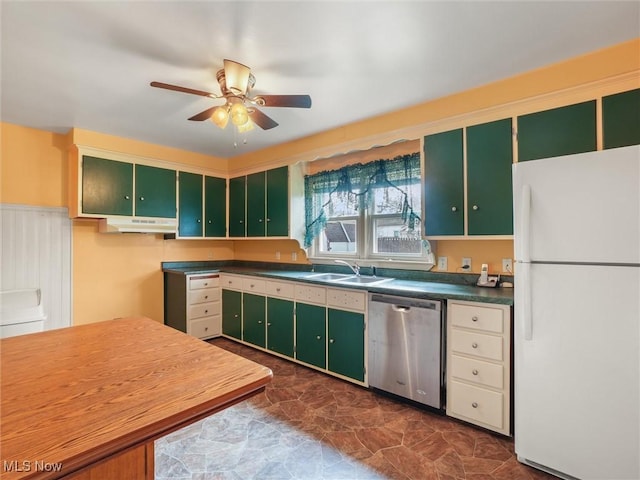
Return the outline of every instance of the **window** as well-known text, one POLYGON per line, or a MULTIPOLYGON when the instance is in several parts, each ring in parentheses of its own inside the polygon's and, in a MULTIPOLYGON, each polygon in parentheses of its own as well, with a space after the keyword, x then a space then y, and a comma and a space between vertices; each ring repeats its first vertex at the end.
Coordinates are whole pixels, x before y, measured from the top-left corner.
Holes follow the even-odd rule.
POLYGON ((422 239, 420 217, 421 191, 419 153, 397 157, 391 160, 380 160, 365 164, 350 165, 337 170, 323 172, 305 177, 306 222, 307 228, 305 243, 311 257, 332 259, 343 258, 376 260, 389 259, 415 261, 422 260, 429 251, 428 243, 422 239))

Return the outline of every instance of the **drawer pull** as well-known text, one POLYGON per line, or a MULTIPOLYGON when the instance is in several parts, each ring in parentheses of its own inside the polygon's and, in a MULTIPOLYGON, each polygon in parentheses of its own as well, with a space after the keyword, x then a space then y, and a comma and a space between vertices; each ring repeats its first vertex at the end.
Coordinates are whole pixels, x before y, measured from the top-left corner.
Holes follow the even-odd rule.
POLYGON ((477 402, 473 402, 471 406, 474 408, 477 408, 478 407, 478 403, 477 402))
POLYGON ((477 369, 474 369, 472 372, 473 375, 477 376, 479 372, 478 371, 477 369))
POLYGON ((254 288, 255 285, 254 284, 250 284, 250 288, 254 288))
POLYGON ((276 291, 279 292, 282 290, 280 288, 276 288, 276 291))
POLYGON ((476 349, 478 346, 478 345, 475 341, 472 345, 472 348, 476 349))
POLYGON ((208 313, 208 310, 205 310, 204 312, 205 314, 208 313))
POLYGON ((319 335, 317 335, 316 338, 318 340, 320 340, 322 337, 319 335))
POLYGON ((208 327, 205 327, 205 331, 208 331, 208 327))
POLYGON ((477 322, 478 320, 478 316, 473 316, 472 319, 473 322, 477 322))
POLYGON ((208 295, 204 295, 206 296, 203 298, 208 299, 208 295))

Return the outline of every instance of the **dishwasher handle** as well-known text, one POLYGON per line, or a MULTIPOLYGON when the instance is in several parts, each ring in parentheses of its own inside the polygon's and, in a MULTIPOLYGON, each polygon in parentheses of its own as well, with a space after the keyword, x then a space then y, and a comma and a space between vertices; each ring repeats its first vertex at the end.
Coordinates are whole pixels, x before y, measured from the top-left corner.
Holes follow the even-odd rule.
POLYGON ((410 311, 412 307, 394 304, 391 307, 393 311, 405 313, 410 311))
POLYGON ((370 302, 374 302, 391 304, 393 309, 397 311, 407 311, 412 307, 432 310, 437 311, 441 311, 441 302, 436 300, 427 300, 411 298, 378 294, 370 294, 370 302))

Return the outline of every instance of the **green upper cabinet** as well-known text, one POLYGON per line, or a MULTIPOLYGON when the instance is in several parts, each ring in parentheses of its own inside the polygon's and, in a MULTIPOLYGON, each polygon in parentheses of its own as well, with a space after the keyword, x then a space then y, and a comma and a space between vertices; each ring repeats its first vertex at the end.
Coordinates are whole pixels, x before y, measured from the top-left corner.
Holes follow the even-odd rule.
POLYGON ((313 365, 320 368, 326 368, 326 308, 322 306, 313 305, 301 303, 296 303, 296 358, 300 361, 313 365))
POLYGON ((202 175, 185 172, 179 172, 179 226, 178 230, 181 237, 201 237, 203 234, 202 222, 203 212, 203 177, 202 175))
POLYGON ((172 170, 144 165, 135 164, 135 216, 153 217, 176 218, 176 171, 172 170))
POLYGON ((424 174, 425 236, 454 235, 464 235, 463 148, 463 129, 454 130, 426 136, 424 140, 424 174))
POLYGON ((467 214, 469 235, 513 235, 512 178, 513 148, 512 139, 512 122, 510 118, 497 121, 468 127, 466 131, 467 165, 467 198, 468 210, 467 214))
POLYGON ((205 237, 226 237, 226 223, 227 219, 226 204, 226 179, 220 178, 205 176, 204 181, 204 199, 205 237))
POLYGON ((640 89, 637 89, 603 97, 602 102, 603 128, 603 141, 605 149, 640 144, 640 89))
POLYGON ((242 293, 237 291, 222 289, 222 331, 224 335, 227 335, 240 340, 242 339, 242 293))
POLYGON ((260 172, 252 174, 246 176, 246 186, 247 190, 246 194, 247 202, 246 209, 247 229, 246 234, 248 237, 257 236, 265 236, 265 228, 266 222, 265 217, 266 195, 265 186, 266 172, 260 172))
POLYGON ((596 150, 596 100, 589 101, 525 115, 518 117, 518 162, 538 159, 586 152, 596 150))
POLYGON ((328 369, 333 372, 363 382, 365 373, 364 356, 364 317, 362 313, 351 312, 328 308, 328 369))
POLYGON ((84 155, 82 159, 82 213, 87 214, 112 215, 122 215, 129 216, 133 215, 133 164, 129 163, 98 158, 84 155))
POLYGON ((243 293, 242 303, 243 315, 243 340, 247 342, 263 348, 266 346, 266 319, 265 296, 243 293))
POLYGON ((245 213, 246 201, 246 177, 242 176, 229 179, 229 236, 234 237, 244 237, 246 234, 246 217, 245 213))
POLYGON ((294 356, 294 306, 293 301, 276 298, 267 298, 267 349, 290 357, 294 356))
POLYGON ((288 187, 289 176, 288 166, 277 168, 266 171, 266 236, 286 236, 289 234, 288 209, 289 194, 288 187))

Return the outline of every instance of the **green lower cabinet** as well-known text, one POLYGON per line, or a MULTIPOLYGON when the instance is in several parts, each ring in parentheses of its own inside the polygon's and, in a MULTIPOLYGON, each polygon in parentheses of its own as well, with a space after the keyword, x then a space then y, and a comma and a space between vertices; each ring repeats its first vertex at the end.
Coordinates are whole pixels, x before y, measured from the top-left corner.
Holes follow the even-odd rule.
POLYGON ((293 301, 275 298, 267 298, 267 349, 290 357, 294 357, 294 312, 293 301))
POLYGON ((265 297, 260 295, 244 293, 242 302, 243 308, 243 340, 247 342, 263 348, 266 346, 266 318, 265 297))
POLYGON ((365 374, 364 355, 364 314, 328 308, 328 370, 363 382, 365 374))
POLYGON ((296 358, 300 361, 322 368, 326 368, 326 307, 301 303, 296 303, 296 358))
POLYGON ((242 339, 242 293, 237 291, 222 289, 222 333, 240 340, 242 339))

